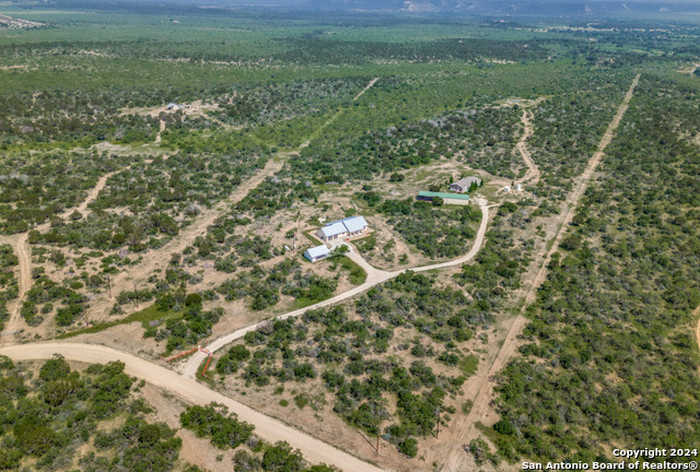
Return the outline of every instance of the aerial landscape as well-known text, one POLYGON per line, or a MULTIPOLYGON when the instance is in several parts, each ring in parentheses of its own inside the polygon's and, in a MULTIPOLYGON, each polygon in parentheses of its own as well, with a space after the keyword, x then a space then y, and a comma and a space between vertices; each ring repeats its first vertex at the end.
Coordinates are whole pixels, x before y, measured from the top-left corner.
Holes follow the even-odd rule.
POLYGON ((538 470, 697 470, 700 442, 700 2, 678 0, 597 1, 317 0, 0 0, 0 471, 305 472, 448 472, 538 470))

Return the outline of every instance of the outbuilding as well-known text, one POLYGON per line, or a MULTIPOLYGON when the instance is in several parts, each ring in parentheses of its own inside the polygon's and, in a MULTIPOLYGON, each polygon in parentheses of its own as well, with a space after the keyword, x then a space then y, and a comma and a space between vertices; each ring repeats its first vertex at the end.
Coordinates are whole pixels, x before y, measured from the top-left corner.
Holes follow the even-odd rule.
POLYGON ((437 198, 440 198, 446 204, 465 205, 469 204, 470 198, 468 194, 451 193, 443 192, 438 192, 420 191, 417 196, 417 199, 423 201, 432 201, 437 198))
POLYGON ((308 259, 311 262, 315 262, 322 259, 329 257, 331 253, 329 249, 324 245, 319 245, 321 246, 312 247, 308 249, 304 252, 304 257, 308 259))
POLYGON ((470 176, 461 179, 458 181, 451 184, 449 188, 450 191, 461 193, 468 193, 472 185, 481 186, 482 180, 478 177, 474 176, 470 176))

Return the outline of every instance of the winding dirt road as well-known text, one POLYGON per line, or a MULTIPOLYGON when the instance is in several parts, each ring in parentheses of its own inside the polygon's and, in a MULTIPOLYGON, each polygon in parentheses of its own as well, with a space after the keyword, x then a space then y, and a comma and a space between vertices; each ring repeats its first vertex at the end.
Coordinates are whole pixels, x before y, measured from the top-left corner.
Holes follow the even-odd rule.
POLYGON ((535 277, 527 290, 521 312, 518 316, 514 318, 501 348, 491 360, 491 365, 480 374, 480 386, 469 415, 463 422, 465 426, 460 432, 459 439, 442 470, 448 472, 460 472, 468 469, 467 456, 463 449, 464 443, 477 435, 476 424, 482 421, 489 411, 490 402, 493 397, 494 382, 493 377, 505 367, 507 363, 517 351, 517 339, 529 320, 523 316, 524 311, 536 298, 537 290, 546 278, 548 265, 552 255, 558 250, 560 242, 572 220, 579 202, 604 154, 606 148, 612 140, 619 125, 628 107, 638 83, 640 76, 636 75, 617 111, 601 139, 597 149, 589 161, 575 188, 567 197, 565 210, 552 245, 546 254, 535 277))
POLYGON ((536 185, 539 181, 541 173, 539 169, 534 162, 527 146, 527 142, 534 132, 532 122, 533 114, 528 110, 524 108, 521 120, 524 130, 524 131, 516 146, 528 168, 526 174, 522 177, 516 180, 517 183, 524 183, 533 180, 531 185, 536 185))
POLYGON ((90 363, 104 363, 114 361, 124 362, 126 373, 161 388, 176 394, 189 403, 203 405, 214 402, 227 406, 230 411, 237 414, 239 419, 255 425, 255 434, 269 442, 285 441, 295 448, 302 450, 306 459, 313 463, 326 463, 348 472, 381 472, 380 468, 359 459, 322 441, 295 429, 276 419, 263 414, 249 407, 216 392, 193 380, 187 379, 168 369, 135 356, 106 347, 97 345, 70 343, 35 343, 0 348, 0 353, 18 361, 23 360, 39 360, 51 358, 55 354, 60 354, 68 360, 90 363))
MULTIPOLYGON (((353 297, 408 271, 421 272, 457 266, 465 263, 474 258, 482 246, 484 242, 489 216, 489 209, 485 200, 479 199, 478 203, 482 212, 482 218, 473 245, 467 254, 450 261, 389 272, 372 267, 362 258, 353 251, 347 255, 367 271, 367 278, 364 283, 350 290, 315 304, 275 317, 274 319, 283 320, 300 316, 309 311, 337 304, 353 297)), ((208 356, 207 352, 212 353, 241 338, 247 333, 258 329, 272 320, 263 320, 220 337, 210 343, 201 351, 196 352, 186 360, 182 366, 182 374, 191 379, 195 378, 199 366, 208 356)))

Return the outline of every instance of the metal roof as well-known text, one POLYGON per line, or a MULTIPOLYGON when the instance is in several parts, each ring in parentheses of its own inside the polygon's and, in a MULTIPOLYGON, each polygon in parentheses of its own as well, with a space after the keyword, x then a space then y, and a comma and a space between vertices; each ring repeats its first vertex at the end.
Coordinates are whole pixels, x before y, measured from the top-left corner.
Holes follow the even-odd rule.
POLYGON ((464 188, 468 188, 473 183, 475 183, 480 184, 481 180, 479 177, 473 176, 470 176, 463 178, 458 181, 453 183, 452 185, 458 185, 464 188))
POLYGON ((440 192, 420 191, 418 194, 419 197, 423 197, 427 198, 438 197, 443 199, 466 200, 468 201, 470 199, 468 194, 460 194, 454 193, 440 192))
POLYGON ((363 216, 352 216, 354 217, 349 217, 342 220, 342 222, 347 229, 347 231, 353 233, 358 232, 364 230, 368 226, 366 221, 363 216))
POLYGON ((342 222, 335 222, 321 228, 321 231, 325 237, 331 237, 339 235, 348 232, 342 222))
POLYGON ((319 245, 321 246, 312 247, 308 249, 307 248, 306 254, 311 258, 315 258, 324 257, 330 255, 330 250, 324 245, 319 245))

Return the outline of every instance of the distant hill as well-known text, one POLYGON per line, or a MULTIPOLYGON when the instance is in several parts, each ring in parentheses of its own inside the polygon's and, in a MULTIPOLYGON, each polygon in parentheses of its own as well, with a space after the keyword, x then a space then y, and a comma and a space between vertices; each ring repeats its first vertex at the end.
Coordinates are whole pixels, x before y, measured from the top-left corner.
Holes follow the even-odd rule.
POLYGON ((117 9, 132 6, 162 10, 171 8, 183 11, 206 8, 236 8, 247 7, 271 9, 355 12, 380 12, 390 14, 410 13, 436 15, 446 14, 489 16, 528 17, 562 17, 582 19, 600 17, 652 17, 659 14, 675 17, 680 21, 691 21, 688 15, 700 19, 700 2, 693 0, 13 0, 14 5, 43 6, 65 8, 117 9))

